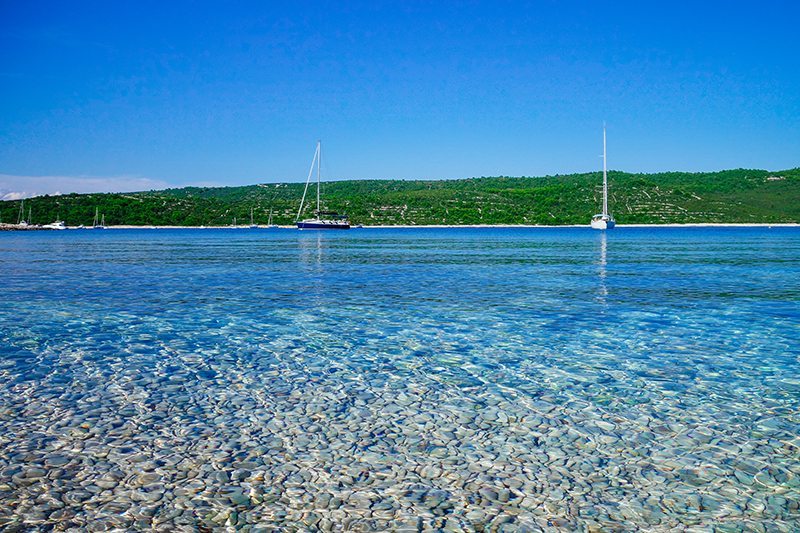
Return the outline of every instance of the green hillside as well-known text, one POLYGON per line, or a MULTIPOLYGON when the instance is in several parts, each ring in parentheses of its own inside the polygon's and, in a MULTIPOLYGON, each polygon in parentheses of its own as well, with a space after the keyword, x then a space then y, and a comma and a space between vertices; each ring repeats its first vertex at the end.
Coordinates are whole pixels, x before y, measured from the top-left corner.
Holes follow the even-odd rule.
MULTIPOLYGON (((417 224, 587 224, 590 217, 598 211, 601 201, 601 173, 536 177, 490 177, 440 181, 368 180, 339 181, 323 184, 324 209, 348 213, 353 224, 376 225, 417 224)), ((610 171, 610 208, 618 223, 698 223, 702 222, 755 223, 800 222, 800 168, 782 171, 738 169, 709 173, 681 173, 635 174, 610 171)), ((235 216, 240 224, 248 223, 251 206, 255 212, 256 223, 266 224, 270 208, 274 211, 274 223, 289 224, 294 222, 304 185, 295 183, 213 188, 191 187, 148 192, 113 194, 78 194, 38 197, 26 201, 26 211, 31 207, 34 224, 50 223, 58 217, 71 226, 91 224, 96 207, 104 214, 108 225, 230 225, 235 216)), ((0 222, 17 222, 20 201, 0 201, 0 222)), ((314 206, 308 206, 303 215, 309 217, 314 206)))

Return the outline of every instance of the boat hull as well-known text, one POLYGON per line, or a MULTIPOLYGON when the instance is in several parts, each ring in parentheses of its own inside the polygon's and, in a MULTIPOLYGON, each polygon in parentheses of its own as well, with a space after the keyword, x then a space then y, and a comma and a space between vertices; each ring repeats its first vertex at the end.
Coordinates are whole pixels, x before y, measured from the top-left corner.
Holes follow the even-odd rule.
POLYGON ((331 222, 313 221, 303 221, 301 222, 297 222, 298 229, 330 230, 345 230, 350 229, 349 223, 331 222))
POLYGON ((615 226, 615 221, 610 218, 593 218, 591 222, 591 228, 601 230, 613 229, 615 226))

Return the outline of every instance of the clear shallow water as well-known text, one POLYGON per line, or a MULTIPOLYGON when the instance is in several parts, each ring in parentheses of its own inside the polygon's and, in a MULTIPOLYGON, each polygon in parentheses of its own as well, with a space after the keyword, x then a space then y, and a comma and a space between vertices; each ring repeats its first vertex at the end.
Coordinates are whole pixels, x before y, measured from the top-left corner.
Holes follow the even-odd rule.
POLYGON ((130 230, 0 233, 0 526, 161 528, 237 527, 370 530, 411 529, 492 530, 682 528, 791 531, 800 527, 800 235, 796 228, 620 228, 606 235, 586 229, 379 229, 332 233, 283 230, 130 230))

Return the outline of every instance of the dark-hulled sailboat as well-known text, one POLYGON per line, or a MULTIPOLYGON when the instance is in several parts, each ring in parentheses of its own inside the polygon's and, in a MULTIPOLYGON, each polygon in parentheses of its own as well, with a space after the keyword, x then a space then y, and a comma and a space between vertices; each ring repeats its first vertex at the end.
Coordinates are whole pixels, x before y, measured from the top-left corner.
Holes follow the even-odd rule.
POLYGON ((299 210, 296 219, 296 224, 299 229, 338 229, 336 230, 350 229, 349 221, 346 215, 331 211, 322 211, 320 207, 321 159, 321 141, 318 141, 316 149, 309 172, 299 210), (300 220, 311 178, 313 174, 315 165, 316 165, 317 181, 317 207, 314 212, 315 218, 300 220))

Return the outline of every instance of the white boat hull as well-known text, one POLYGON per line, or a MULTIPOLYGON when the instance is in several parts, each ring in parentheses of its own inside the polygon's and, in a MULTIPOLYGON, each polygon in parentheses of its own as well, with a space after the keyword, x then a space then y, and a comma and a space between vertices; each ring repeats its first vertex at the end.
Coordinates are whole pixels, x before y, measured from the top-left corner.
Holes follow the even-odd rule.
POLYGON ((612 217, 596 217, 592 219, 590 224, 591 228, 601 230, 613 229, 615 226, 615 222, 612 217))

